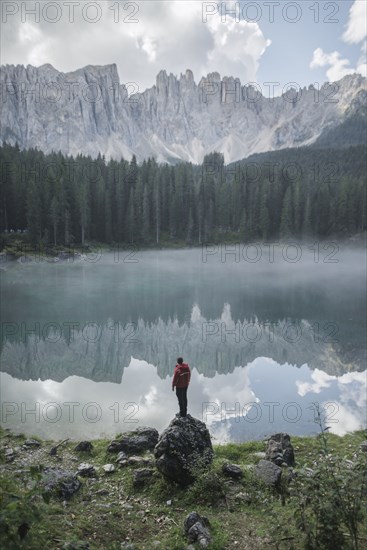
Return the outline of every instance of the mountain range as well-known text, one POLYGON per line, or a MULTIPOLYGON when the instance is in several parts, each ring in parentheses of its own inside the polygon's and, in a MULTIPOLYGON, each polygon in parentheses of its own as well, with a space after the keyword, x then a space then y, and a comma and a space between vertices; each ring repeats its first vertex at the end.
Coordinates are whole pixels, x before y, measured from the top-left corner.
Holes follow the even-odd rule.
POLYGON ((366 101, 367 96, 366 79, 357 74, 348 75, 337 82, 300 88, 291 85, 275 98, 267 97, 261 87, 253 83, 242 85, 238 78, 222 77, 217 73, 210 73, 197 84, 190 69, 178 77, 165 71, 160 72, 153 87, 141 92, 135 83, 121 84, 115 63, 105 66, 88 66, 73 72, 61 73, 48 63, 39 67, 6 65, 1 67, 0 80, 2 95, 2 122, 0 130, 0 143, 18 144, 22 149, 37 148, 47 153, 54 151, 72 155, 85 154, 95 158, 100 154, 110 158, 130 160, 133 155, 140 161, 149 157, 173 164, 184 160, 200 165, 205 155, 215 151, 223 153, 226 164, 258 153, 303 146, 335 147, 365 143, 366 101))

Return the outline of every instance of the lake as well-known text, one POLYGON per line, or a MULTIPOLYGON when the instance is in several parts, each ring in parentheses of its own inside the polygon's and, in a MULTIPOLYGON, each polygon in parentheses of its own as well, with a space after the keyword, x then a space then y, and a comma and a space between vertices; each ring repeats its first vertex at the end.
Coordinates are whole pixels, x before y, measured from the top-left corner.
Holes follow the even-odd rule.
POLYGON ((366 426, 366 251, 335 243, 291 244, 263 244, 205 246, 201 249, 163 251, 93 251, 79 258, 56 262, 35 256, 28 262, 6 262, 1 271, 1 371, 2 425, 15 431, 57 439, 67 437, 82 439, 113 436, 117 433, 148 425, 163 431, 178 410, 177 399, 171 388, 171 379, 177 356, 182 355, 192 369, 192 378, 188 394, 189 413, 207 423, 215 442, 256 440, 279 431, 300 435, 318 434, 319 428, 315 421, 315 403, 319 404, 331 431, 340 435, 366 426))

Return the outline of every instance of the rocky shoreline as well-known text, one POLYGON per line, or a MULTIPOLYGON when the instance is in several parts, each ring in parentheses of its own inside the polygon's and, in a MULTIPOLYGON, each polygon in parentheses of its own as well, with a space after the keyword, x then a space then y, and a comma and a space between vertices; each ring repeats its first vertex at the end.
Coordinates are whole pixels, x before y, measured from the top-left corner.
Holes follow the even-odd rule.
MULTIPOLYGON (((274 498, 274 506, 284 498, 284 484, 288 486, 297 476, 304 461, 298 454, 304 454, 303 442, 312 449, 312 438, 294 438, 297 444, 292 444, 289 434, 275 434, 265 441, 212 447, 209 434, 204 423, 188 415, 184 418, 175 417, 161 435, 153 428, 140 428, 132 432, 121 434, 112 441, 64 441, 57 443, 13 434, 8 430, 1 430, 1 478, 5 479, 10 476, 20 486, 29 485, 32 469, 38 469, 38 485, 41 493, 46 493, 50 501, 43 513, 48 514, 47 507, 71 518, 58 535, 49 540, 47 547, 68 550, 103 548, 110 549, 124 548, 134 550, 157 548, 191 550, 198 548, 228 549, 233 548, 261 548, 272 539, 266 531, 261 535, 253 528, 236 526, 231 532, 222 527, 224 516, 243 515, 274 498), (110 529, 96 528, 103 517, 110 529), (113 523, 118 524, 118 529, 113 533, 113 523)), ((26 523, 33 540, 29 548, 35 548, 47 530, 57 533, 59 527, 42 515, 41 520, 33 525, 26 523)), ((357 432, 348 444, 350 451, 349 468, 358 457, 367 455, 367 440, 363 439, 363 432, 357 432)), ((312 477, 315 471, 308 466, 307 475, 312 477)), ((288 548, 303 548, 296 545, 288 548)))

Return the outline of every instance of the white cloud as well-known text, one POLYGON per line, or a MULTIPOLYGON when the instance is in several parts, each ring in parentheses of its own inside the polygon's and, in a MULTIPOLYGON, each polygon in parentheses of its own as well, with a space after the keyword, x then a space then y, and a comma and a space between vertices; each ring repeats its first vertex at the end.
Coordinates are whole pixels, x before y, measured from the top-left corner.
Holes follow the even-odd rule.
POLYGON ((357 44, 364 40, 361 50, 361 55, 355 68, 351 67, 351 62, 347 59, 342 57, 338 50, 331 53, 326 53, 320 48, 314 50, 312 60, 310 64, 310 68, 324 67, 329 66, 330 68, 326 71, 326 75, 330 81, 336 81, 349 74, 358 73, 367 78, 366 49, 367 23, 367 2, 364 0, 355 0, 349 11, 349 16, 345 31, 342 36, 342 40, 349 44, 357 44))
POLYGON ((361 50, 361 55, 358 61, 357 66, 357 72, 363 75, 363 76, 367 76, 367 41, 365 40, 361 50))
POLYGON ((340 53, 336 51, 329 54, 325 53, 321 48, 317 48, 313 53, 313 58, 310 64, 310 68, 315 68, 329 66, 331 67, 325 72, 330 82, 339 80, 348 74, 355 72, 357 72, 350 67, 350 61, 347 59, 342 59, 340 53))
POLYGON ((297 391, 298 395, 302 397, 309 393, 314 393, 318 394, 323 390, 329 387, 332 381, 337 379, 336 377, 328 374, 316 368, 311 374, 312 382, 307 382, 296 381, 297 391))
POLYGON ((346 30, 343 34, 342 38, 346 43, 355 44, 360 42, 366 38, 367 34, 367 2, 364 0, 355 0, 349 12, 349 17, 346 30))
MULTIPOLYGON (((189 68, 193 71, 196 81, 209 72, 217 71, 223 76, 235 76, 246 82, 255 80, 260 58, 270 43, 264 36, 258 24, 242 20, 237 23, 229 16, 222 22, 219 12, 207 17, 207 23, 203 22, 201 2, 159 1, 137 2, 140 11, 129 17, 137 19, 137 23, 128 23, 130 10, 120 10, 119 21, 115 22, 117 3, 100 1, 101 19, 94 24, 82 18, 82 6, 75 6, 73 23, 69 21, 69 12, 64 3, 59 0, 62 16, 59 22, 53 24, 46 21, 41 12, 40 22, 36 23, 32 15, 26 16, 26 23, 21 23, 21 13, 11 16, 3 26, 2 51, 2 63, 41 65, 47 61, 63 72, 71 71, 89 64, 99 65, 117 63, 121 82, 136 82, 141 90, 155 83, 155 77, 161 69, 178 74, 189 68)), ((95 15, 90 11, 89 16, 95 15)))
POLYGON ((334 383, 339 393, 338 399, 322 403, 322 408, 325 412, 326 416, 326 423, 329 427, 331 432, 340 435, 356 430, 365 428, 366 424, 367 394, 367 372, 350 372, 338 377, 330 375, 320 370, 316 369, 311 374, 311 382, 305 382, 297 381, 296 383, 298 394, 303 397, 307 394, 312 393, 318 394, 327 389, 334 383))

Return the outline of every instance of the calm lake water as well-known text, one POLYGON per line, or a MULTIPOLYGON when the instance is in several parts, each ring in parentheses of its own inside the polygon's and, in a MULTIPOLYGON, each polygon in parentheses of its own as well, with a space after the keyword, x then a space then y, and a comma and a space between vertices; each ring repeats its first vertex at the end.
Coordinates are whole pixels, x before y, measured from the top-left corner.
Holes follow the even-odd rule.
POLYGON ((241 441, 263 437, 278 431, 307 436, 318 432, 313 402, 320 404, 332 432, 340 434, 366 426, 366 251, 328 244, 303 245, 208 247, 201 250, 129 252, 117 251, 92 254, 73 261, 49 262, 35 258, 29 263, 6 263, 1 272, 1 373, 2 425, 19 432, 53 438, 90 438, 106 436, 148 425, 163 431, 178 409, 176 396, 171 390, 171 378, 177 355, 182 355, 192 368, 192 380, 188 394, 190 414, 206 422, 215 441, 241 441))

